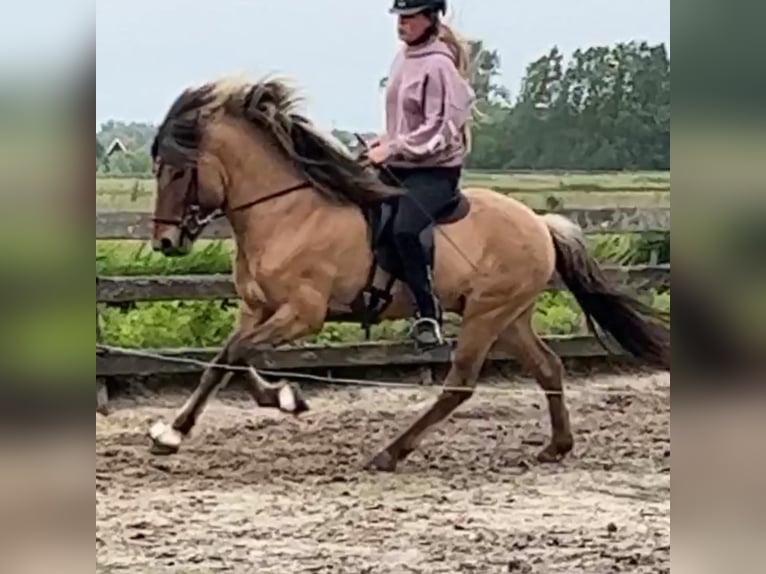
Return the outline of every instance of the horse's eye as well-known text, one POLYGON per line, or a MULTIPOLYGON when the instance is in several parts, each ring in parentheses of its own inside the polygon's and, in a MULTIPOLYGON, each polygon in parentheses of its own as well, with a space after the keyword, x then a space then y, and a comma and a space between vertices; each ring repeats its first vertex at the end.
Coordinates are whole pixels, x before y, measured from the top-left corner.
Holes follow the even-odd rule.
POLYGON ((175 171, 171 177, 171 181, 175 181, 179 179, 183 176, 185 172, 181 171, 175 171))

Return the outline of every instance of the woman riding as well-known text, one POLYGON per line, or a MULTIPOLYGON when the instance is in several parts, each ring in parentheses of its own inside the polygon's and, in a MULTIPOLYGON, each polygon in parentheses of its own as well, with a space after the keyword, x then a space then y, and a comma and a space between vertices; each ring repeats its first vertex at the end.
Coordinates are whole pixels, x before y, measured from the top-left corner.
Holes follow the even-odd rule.
POLYGON ((386 166, 383 175, 393 175, 407 192, 399 199, 393 224, 393 236, 402 264, 403 278, 411 292, 417 308, 417 315, 412 334, 416 341, 424 346, 442 345, 440 305, 434 293, 428 258, 419 241, 419 234, 442 212, 457 200, 459 180, 468 146, 468 127, 474 95, 468 79, 468 56, 466 48, 439 16, 446 12, 446 0, 395 0, 391 13, 398 15, 398 35, 405 45, 394 61, 388 80, 386 98, 386 132, 369 149, 368 158, 372 164, 386 166))

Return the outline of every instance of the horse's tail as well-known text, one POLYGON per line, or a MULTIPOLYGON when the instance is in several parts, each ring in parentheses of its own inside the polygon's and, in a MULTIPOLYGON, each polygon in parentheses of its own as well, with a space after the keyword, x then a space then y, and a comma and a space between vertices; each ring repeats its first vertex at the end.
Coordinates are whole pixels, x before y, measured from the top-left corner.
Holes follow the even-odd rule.
POLYGON ((562 216, 555 214, 545 214, 543 218, 552 236, 556 254, 556 270, 565 284, 575 297, 582 308, 591 327, 593 320, 616 339, 623 348, 636 357, 656 366, 666 369, 670 369, 670 332, 668 316, 624 292, 607 280, 597 262, 587 251, 583 231, 577 224, 562 216))

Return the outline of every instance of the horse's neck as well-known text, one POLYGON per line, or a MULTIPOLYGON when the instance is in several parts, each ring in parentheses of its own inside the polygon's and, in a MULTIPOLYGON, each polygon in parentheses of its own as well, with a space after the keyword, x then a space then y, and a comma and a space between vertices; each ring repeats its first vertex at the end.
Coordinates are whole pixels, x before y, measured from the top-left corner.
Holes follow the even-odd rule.
MULTIPOLYGON (((229 213, 229 220, 240 245, 239 240, 246 241, 240 247, 250 249, 254 245, 264 246, 277 238, 288 230, 294 230, 317 209, 321 208, 319 196, 309 187, 305 187, 293 191, 287 194, 268 199, 258 204, 229 213)), ((284 184, 281 188, 270 190, 271 194, 287 188, 284 184)))
POLYGON ((234 154, 227 169, 230 181, 227 196, 227 203, 233 207, 244 205, 256 200, 264 198, 300 183, 304 179, 296 165, 281 152, 268 137, 256 130, 251 129, 244 132, 240 131, 239 136, 233 143, 231 153, 234 154))
MULTIPOLYGON (((242 209, 229 212, 229 220, 234 231, 240 262, 249 268, 248 274, 255 273, 264 254, 280 254, 275 260, 281 260, 282 252, 287 259, 292 255, 289 250, 306 248, 315 243, 319 237, 329 237, 327 243, 337 245, 341 252, 354 251, 357 243, 364 252, 367 244, 364 217, 355 207, 332 204, 311 187, 307 186, 242 209), (358 229, 358 237, 349 231, 358 229), (338 234, 338 227, 344 231, 338 234)), ((243 154, 232 162, 233 168, 230 172, 227 202, 233 208, 280 192, 305 181, 299 169, 268 138, 254 130, 249 130, 237 144, 234 153, 243 154)))

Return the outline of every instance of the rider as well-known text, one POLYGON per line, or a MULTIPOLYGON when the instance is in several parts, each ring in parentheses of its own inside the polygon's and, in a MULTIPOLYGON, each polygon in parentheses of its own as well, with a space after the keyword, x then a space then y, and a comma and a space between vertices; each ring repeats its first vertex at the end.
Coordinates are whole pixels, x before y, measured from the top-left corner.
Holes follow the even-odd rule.
POLYGON ((474 94, 468 81, 468 57, 466 48, 451 29, 442 20, 440 14, 446 13, 446 0, 395 0, 391 13, 398 15, 398 35, 405 45, 394 61, 388 80, 386 98, 386 133, 371 145, 368 156, 372 164, 384 165, 383 176, 391 173, 408 192, 399 200, 393 225, 394 240, 403 266, 403 275, 416 303, 417 316, 412 333, 416 341, 426 346, 443 344, 440 305, 434 293, 428 259, 420 244, 419 235, 440 213, 457 199, 459 180, 468 145, 468 126, 474 94))

